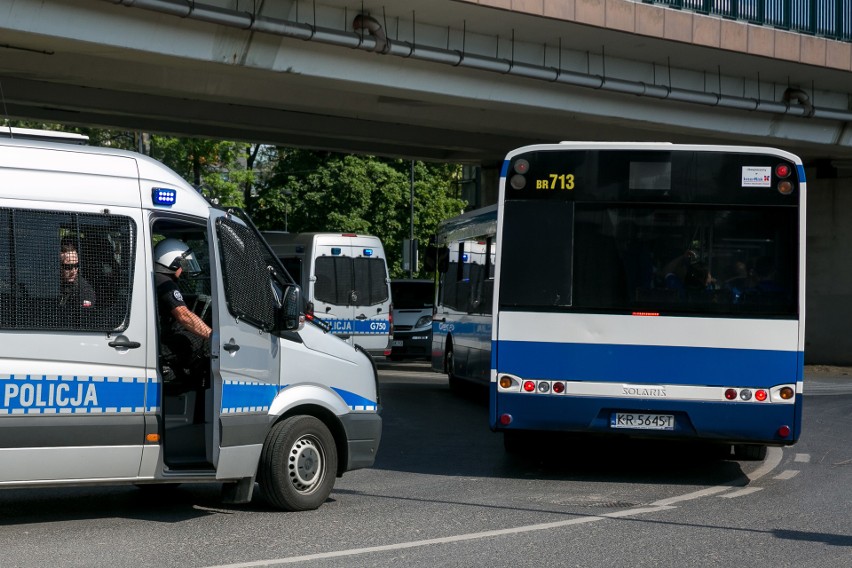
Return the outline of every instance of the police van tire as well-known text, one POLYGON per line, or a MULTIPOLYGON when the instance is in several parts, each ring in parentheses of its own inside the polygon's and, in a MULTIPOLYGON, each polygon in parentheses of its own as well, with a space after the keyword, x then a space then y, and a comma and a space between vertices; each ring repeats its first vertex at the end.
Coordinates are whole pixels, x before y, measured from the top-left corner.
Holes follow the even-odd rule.
POLYGON ((301 415, 291 417, 273 426, 266 438, 261 456, 258 472, 258 481, 261 497, 274 507, 289 511, 313 510, 323 504, 333 488, 337 470, 337 452, 333 436, 323 422, 312 416, 301 415))

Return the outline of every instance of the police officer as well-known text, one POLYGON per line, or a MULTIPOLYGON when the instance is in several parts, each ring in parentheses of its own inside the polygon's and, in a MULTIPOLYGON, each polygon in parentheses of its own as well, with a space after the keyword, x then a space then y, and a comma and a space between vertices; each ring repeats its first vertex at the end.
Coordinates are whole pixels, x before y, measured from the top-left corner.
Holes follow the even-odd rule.
POLYGON ((84 322, 84 315, 90 314, 94 309, 96 298, 93 288, 80 273, 80 267, 79 256, 75 240, 71 238, 64 238, 60 244, 60 280, 58 301, 60 312, 72 325, 77 326, 84 322))
POLYGON ((191 369, 201 351, 199 346, 200 340, 209 340, 213 330, 187 306, 177 285, 177 280, 183 273, 192 274, 201 272, 200 267, 195 259, 189 246, 179 239, 167 238, 157 244, 154 250, 155 270, 155 279, 160 325, 161 342, 163 346, 164 380, 190 379, 191 369), (188 338, 186 332, 198 338, 194 341, 188 338))

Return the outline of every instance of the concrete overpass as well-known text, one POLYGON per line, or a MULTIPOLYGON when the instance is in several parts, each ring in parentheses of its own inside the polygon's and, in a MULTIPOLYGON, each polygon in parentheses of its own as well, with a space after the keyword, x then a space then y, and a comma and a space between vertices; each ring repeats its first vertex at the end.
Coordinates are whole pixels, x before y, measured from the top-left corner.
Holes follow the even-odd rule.
POLYGON ((494 169, 508 149, 525 143, 569 139, 601 140, 616 139, 761 144, 777 146, 801 154, 809 165, 809 358, 820 363, 852 363, 852 338, 845 338, 845 322, 852 319, 850 255, 839 244, 849 241, 852 217, 845 177, 852 173, 851 44, 628 0, 401 0, 386 4, 361 0, 6 0, 0 7, 0 84, 4 116, 63 123, 129 129, 483 165, 483 203, 494 199, 494 169))

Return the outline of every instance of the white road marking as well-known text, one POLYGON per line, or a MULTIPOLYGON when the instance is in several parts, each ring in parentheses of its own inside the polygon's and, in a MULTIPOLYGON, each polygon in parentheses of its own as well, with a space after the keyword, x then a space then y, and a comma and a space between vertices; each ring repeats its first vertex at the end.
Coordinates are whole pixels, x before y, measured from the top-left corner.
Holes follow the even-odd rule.
POLYGON ((721 498, 735 498, 751 494, 762 490, 764 488, 758 487, 748 487, 740 490, 729 493, 724 495, 720 495, 721 498))
POLYGON ((608 518, 618 518, 672 509, 675 507, 655 506, 637 508, 594 516, 575 517, 569 520, 531 525, 444 537, 393 544, 336 551, 299 556, 214 566, 207 568, 245 568, 268 567, 301 562, 350 556, 387 551, 392 551, 438 544, 444 544, 537 531, 546 530, 604 520, 608 518))
POLYGON ((797 454, 799 453, 795 454, 794 461, 800 463, 809 463, 811 459, 811 458, 810 454, 797 454))
POLYGON ((776 447, 769 447, 767 450, 767 454, 762 466, 750 474, 747 474, 748 479, 753 482, 763 477, 777 467, 780 463, 783 457, 783 452, 782 448, 776 447))
POLYGON ((792 478, 799 474, 799 470, 786 470, 779 474, 775 476, 774 479, 783 480, 791 479, 792 478))
MULTIPOLYGON (((678 496, 659 500, 646 507, 638 507, 610 513, 572 518, 567 520, 450 536, 369 547, 357 548, 306 555, 211 566, 206 568, 248 568, 271 567, 302 562, 352 556, 407 549, 439 544, 453 543, 553 529, 616 518, 620 518, 665 511, 676 508, 673 504, 730 491, 732 486, 715 486, 678 496)), ((780 464, 783 456, 783 449, 774 447, 769 447, 763 465, 747 476, 753 482, 769 473, 780 464)), ((731 497, 757 491, 760 488, 746 488, 730 494, 731 497)))

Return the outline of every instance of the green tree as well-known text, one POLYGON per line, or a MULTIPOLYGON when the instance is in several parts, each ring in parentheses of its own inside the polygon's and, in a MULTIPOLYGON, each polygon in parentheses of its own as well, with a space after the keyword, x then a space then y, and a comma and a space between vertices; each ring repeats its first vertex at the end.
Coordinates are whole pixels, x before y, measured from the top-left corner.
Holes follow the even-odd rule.
MULTIPOLYGON (((402 242, 410 233, 411 161, 291 149, 280 149, 274 172, 258 189, 258 194, 252 214, 259 226, 267 230, 282 230, 286 227, 291 232, 327 231, 352 232, 375 235, 382 239, 388 258, 392 277, 406 276, 402 266, 402 242)), ((424 245, 441 220, 459 214, 466 204, 455 196, 460 169, 456 165, 415 163, 414 236, 424 245)))

